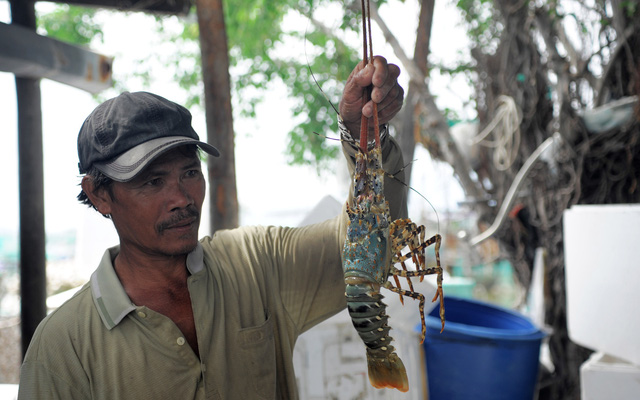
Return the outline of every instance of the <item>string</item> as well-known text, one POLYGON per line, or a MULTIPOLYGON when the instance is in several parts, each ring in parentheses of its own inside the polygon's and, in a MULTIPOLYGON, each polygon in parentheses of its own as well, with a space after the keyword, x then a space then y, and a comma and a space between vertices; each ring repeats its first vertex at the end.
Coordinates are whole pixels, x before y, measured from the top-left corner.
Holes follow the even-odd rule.
MULTIPOLYGON (((370 0, 361 0, 363 31, 363 67, 369 64, 373 65, 373 58, 372 35, 370 11, 370 0)), ((362 115, 361 119, 360 148, 366 151, 367 148, 369 128, 368 118, 362 115)), ((380 146, 380 137, 378 112, 376 103, 372 101, 373 110, 372 114, 374 127, 374 140, 377 148, 380 146)), ((364 89, 362 107, 371 99, 372 85, 364 89)))
MULTIPOLYGON (((366 0, 361 0, 362 16, 363 36, 362 34, 363 42, 363 69, 368 63, 368 58, 367 25, 367 11, 366 0)), ((368 137, 368 119, 363 115, 361 116, 360 137, 360 147, 362 151, 366 153, 367 149, 368 137)), ((368 88, 365 88, 363 92, 362 103, 362 108, 369 100, 369 93, 368 88)))

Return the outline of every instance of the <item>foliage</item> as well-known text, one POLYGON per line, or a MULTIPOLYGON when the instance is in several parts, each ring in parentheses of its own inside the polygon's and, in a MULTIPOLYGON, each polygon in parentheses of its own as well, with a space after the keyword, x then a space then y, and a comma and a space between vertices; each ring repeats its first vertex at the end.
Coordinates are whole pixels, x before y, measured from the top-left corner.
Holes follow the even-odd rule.
MULTIPOLYGON (((305 32, 284 25, 285 17, 290 19, 305 17, 309 21, 316 9, 330 2, 323 0, 293 0, 275 3, 261 0, 243 0, 239 5, 236 1, 225 4, 227 29, 232 68, 236 74, 233 84, 238 97, 244 99, 240 111, 246 116, 254 116, 256 103, 263 100, 261 90, 274 79, 282 81, 288 89, 291 97, 299 99, 292 112, 298 124, 289 134, 289 162, 293 164, 305 164, 316 165, 320 171, 325 161, 334 158, 338 152, 336 147, 315 133, 325 136, 333 136, 337 122, 337 116, 324 96, 323 91, 331 103, 337 104, 342 88, 342 84, 357 61, 356 52, 335 35, 325 33, 322 28, 306 22, 305 32), (319 81, 322 91, 316 86, 315 80, 319 81)), ((352 13, 345 12, 339 29, 345 31, 351 30, 352 13)))
POLYGON ((496 11, 493 5, 493 0, 458 0, 456 4, 458 8, 461 12, 467 24, 467 29, 468 35, 474 46, 486 51, 491 48, 495 49, 501 28, 500 21, 495 15, 496 11))
POLYGON ((56 7, 52 12, 44 13, 38 16, 37 21, 39 30, 43 31, 47 35, 62 41, 82 45, 88 45, 93 40, 103 40, 103 33, 100 25, 93 20, 96 12, 95 8, 80 7, 64 4, 56 7))
MULTIPOLYGON (((348 32, 356 32, 360 29, 355 11, 342 9, 335 28, 325 28, 315 19, 314 14, 318 9, 337 2, 330 0, 290 0, 279 2, 260 0, 235 0, 225 2, 225 20, 230 57, 233 98, 243 100, 234 102, 235 111, 244 117, 255 117, 256 107, 264 98, 268 84, 276 79, 282 81, 297 104, 291 111, 297 125, 289 134, 289 163, 315 165, 320 171, 328 160, 335 158, 338 153, 337 146, 323 137, 335 137, 337 116, 329 101, 337 106, 345 79, 358 61, 358 53, 342 39, 348 32), (286 20, 305 21, 305 29, 285 26, 286 20)), ((200 57, 198 24, 195 7, 176 24, 177 17, 156 16, 157 32, 162 42, 172 44, 177 50, 161 57, 160 61, 172 72, 174 79, 185 92, 187 107, 204 105, 200 57)), ((40 15, 38 21, 48 35, 71 43, 88 44, 94 38, 102 39, 103 33, 95 19, 96 9, 65 5, 59 5, 51 12, 40 15)), ((153 86, 153 71, 138 69, 127 72, 128 76, 114 77, 117 90, 125 90, 124 81, 133 78, 153 86)))

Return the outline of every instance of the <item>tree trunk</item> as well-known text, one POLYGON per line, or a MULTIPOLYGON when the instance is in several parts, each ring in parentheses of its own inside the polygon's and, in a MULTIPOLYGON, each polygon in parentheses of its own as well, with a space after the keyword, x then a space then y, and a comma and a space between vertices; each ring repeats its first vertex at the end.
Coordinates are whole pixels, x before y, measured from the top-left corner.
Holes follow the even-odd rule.
MULTIPOLYGON (((401 131, 397 138, 405 160, 408 164, 405 170, 405 175, 408 185, 410 181, 412 167, 410 163, 413 159, 416 141, 415 129, 419 129, 419 121, 414 116, 419 115, 418 94, 415 86, 415 82, 410 81, 406 96, 406 100, 403 111, 400 115, 401 119, 401 131)), ((431 29, 433 19, 434 5, 434 0, 423 0, 421 6, 417 31, 416 42, 414 50, 414 62, 426 78, 428 75, 428 60, 431 29)))
POLYGON ((208 169, 211 218, 211 234, 220 229, 236 228, 239 224, 234 149, 234 136, 230 86, 228 48, 222 0, 196 0, 197 14, 199 27, 203 77, 207 134, 207 141, 219 149, 221 154, 219 158, 208 158, 208 169))

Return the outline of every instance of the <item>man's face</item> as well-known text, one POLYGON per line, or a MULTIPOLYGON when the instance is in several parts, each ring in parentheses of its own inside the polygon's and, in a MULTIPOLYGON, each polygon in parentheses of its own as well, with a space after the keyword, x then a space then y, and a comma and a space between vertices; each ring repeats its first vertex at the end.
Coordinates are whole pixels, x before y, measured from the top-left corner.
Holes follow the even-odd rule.
POLYGON ((109 212, 120 237, 121 250, 137 250, 152 256, 177 256, 186 254, 195 248, 197 244, 201 210, 205 194, 205 183, 201 168, 201 163, 196 153, 183 146, 169 151, 155 160, 130 182, 113 182, 113 200, 109 202, 109 212))

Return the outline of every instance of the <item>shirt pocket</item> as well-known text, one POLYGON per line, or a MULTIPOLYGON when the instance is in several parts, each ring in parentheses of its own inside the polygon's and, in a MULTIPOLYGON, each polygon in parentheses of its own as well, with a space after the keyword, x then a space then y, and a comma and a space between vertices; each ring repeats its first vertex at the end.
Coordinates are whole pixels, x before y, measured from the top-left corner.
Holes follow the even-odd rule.
POLYGON ((265 312, 266 316, 266 321, 258 326, 240 329, 238 337, 240 345, 239 347, 240 363, 238 367, 242 368, 236 376, 241 376, 243 386, 251 386, 259 398, 270 399, 275 398, 276 390, 276 352, 274 335, 273 320, 268 312, 265 312))

